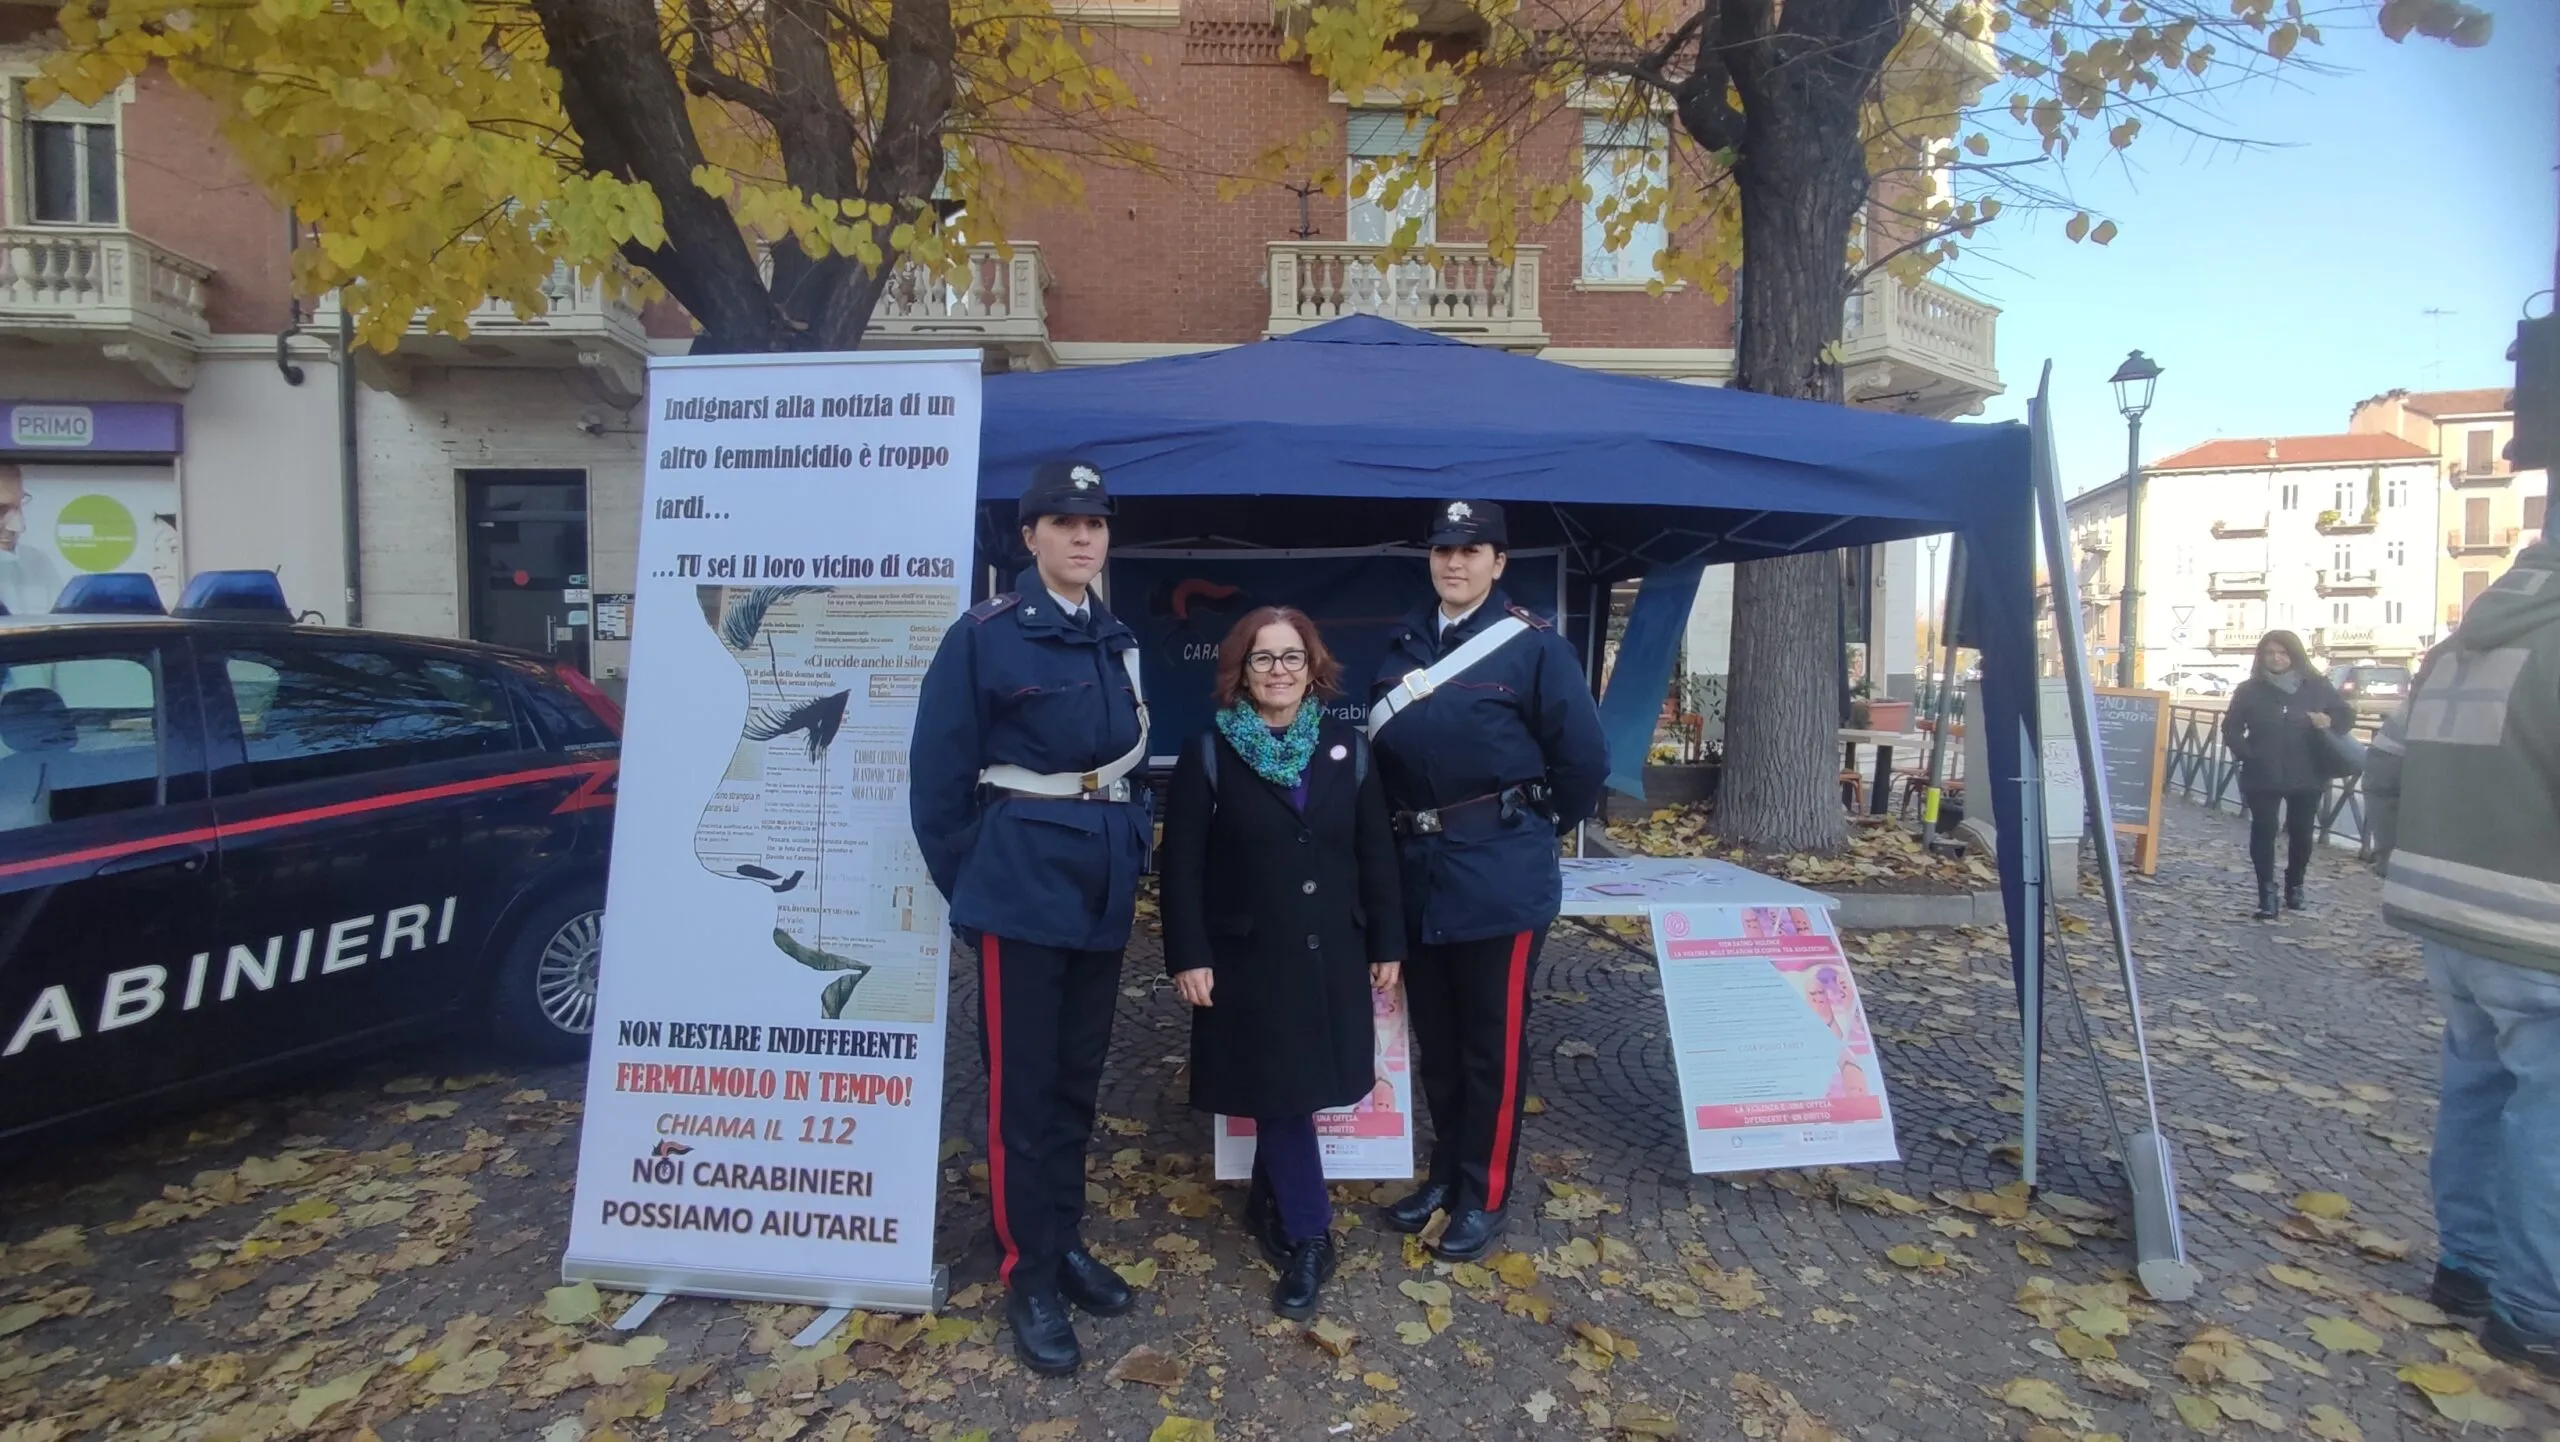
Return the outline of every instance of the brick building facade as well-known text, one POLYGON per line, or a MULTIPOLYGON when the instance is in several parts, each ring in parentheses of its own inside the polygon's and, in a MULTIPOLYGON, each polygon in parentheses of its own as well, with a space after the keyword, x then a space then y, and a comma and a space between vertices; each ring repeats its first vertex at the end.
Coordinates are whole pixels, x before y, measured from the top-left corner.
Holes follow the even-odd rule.
MULTIPOLYGON (((333 308, 296 304, 287 276, 291 228, 222 146, 210 108, 155 72, 95 106, 30 106, 25 87, 45 53, 50 6, 0 6, 6 213, 0 220, 0 405, 13 416, 2 457, 24 481, 24 552, 0 555, 0 599, 27 606, 66 568, 155 569, 169 588, 197 569, 276 569, 293 604, 331 622, 459 635, 562 651, 610 682, 623 670, 623 643, 596 635, 589 597, 632 589, 646 357, 685 348, 690 325, 668 305, 642 312, 564 273, 551 287, 552 311, 529 321, 490 306, 461 341, 416 330, 389 356, 358 352, 350 402, 340 405, 333 308), (136 556, 84 541, 60 548, 63 507, 95 493, 131 514, 136 556), (343 496, 356 497, 352 545, 343 496)), ((1653 239, 1609 255, 1581 205, 1526 230, 1507 261, 1434 220, 1440 263, 1380 269, 1363 261, 1391 221, 1354 198, 1274 186, 1222 198, 1218 180, 1276 141, 1326 127, 1343 148, 1376 159, 1398 153, 1403 117, 1349 103, 1300 64, 1284 62, 1269 0, 1090 0, 1071 11, 1140 98, 1140 122, 1172 137, 1155 172, 1090 169, 1083 202, 1004 216, 1011 253, 975 252, 966 284, 903 273, 880 306, 868 347, 984 346, 991 369, 1098 365, 1250 342, 1359 309, 1568 364, 1717 385, 1733 372, 1734 309, 1699 289, 1646 293, 1653 239)), ((1852 299, 1843 346, 1852 401, 1939 416, 1974 414, 1998 388, 1991 309, 1945 288, 1877 277, 1852 299)), ((1917 554, 1905 543, 1864 566, 1885 689, 1904 690, 1911 670, 1917 554)), ((1564 176, 1632 140, 1568 108, 1532 134, 1528 169, 1564 176)), ((1722 585, 1710 578, 1693 631, 1693 669, 1720 670, 1722 585)))

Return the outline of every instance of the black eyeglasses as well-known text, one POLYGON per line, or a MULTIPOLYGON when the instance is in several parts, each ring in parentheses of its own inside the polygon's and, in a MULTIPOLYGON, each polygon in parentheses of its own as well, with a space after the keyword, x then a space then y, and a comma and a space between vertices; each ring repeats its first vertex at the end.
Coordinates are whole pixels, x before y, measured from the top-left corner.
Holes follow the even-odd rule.
POLYGON ((1305 650, 1294 649, 1282 652, 1257 651, 1249 654, 1245 663, 1255 674, 1268 674, 1274 671, 1297 672, 1306 669, 1310 656, 1305 650))

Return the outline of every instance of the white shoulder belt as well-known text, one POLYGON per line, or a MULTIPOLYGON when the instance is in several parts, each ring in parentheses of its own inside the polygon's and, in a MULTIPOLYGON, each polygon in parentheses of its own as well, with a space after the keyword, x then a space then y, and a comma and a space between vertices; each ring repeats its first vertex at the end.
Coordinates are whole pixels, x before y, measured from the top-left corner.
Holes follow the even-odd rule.
POLYGON ((1134 748, 1097 770, 1083 773, 1042 774, 1009 763, 985 767, 979 774, 980 783, 1005 790, 1045 797, 1072 798, 1112 788, 1138 766, 1146 757, 1150 719, 1141 684, 1138 647, 1132 646, 1120 652, 1137 704, 1140 734, 1134 748))
POLYGON ((1409 672, 1369 709, 1367 730, 1373 738, 1389 720, 1490 656, 1512 638, 1530 629, 1518 616, 1505 615, 1430 667, 1409 672))

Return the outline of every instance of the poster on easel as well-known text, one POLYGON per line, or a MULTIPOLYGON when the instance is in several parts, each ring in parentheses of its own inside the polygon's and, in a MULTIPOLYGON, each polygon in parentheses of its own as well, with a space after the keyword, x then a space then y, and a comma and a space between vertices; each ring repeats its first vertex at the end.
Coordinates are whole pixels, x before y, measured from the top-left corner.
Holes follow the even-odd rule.
POLYGON ((651 623, 634 631, 597 1007, 564 1278, 630 1289, 920 1312, 937 1305, 943 1284, 933 1253, 951 946, 946 916, 910 829, 906 766, 923 675, 967 597, 973 550, 982 362, 974 352, 661 358, 652 364, 637 583, 625 614, 651 623))
POLYGON ((1682 1126, 1693 1172, 1710 1173, 1897 1161, 1899 1156, 1883 1069, 1854 976, 1826 907, 1785 905, 1655 906, 1650 915, 1681 1100, 1682 1126))
MULTIPOLYGON (((1316 1113, 1316 1127, 1327 1180, 1408 1180, 1414 1172, 1414 1113, 1410 1038, 1404 991, 1400 985, 1384 991, 1372 990, 1374 1047, 1371 1090, 1356 1103, 1316 1113)), ((1215 1178, 1222 1181, 1248 1180, 1252 1174, 1257 1142, 1253 1119, 1215 1114, 1212 1119, 1215 1178)))

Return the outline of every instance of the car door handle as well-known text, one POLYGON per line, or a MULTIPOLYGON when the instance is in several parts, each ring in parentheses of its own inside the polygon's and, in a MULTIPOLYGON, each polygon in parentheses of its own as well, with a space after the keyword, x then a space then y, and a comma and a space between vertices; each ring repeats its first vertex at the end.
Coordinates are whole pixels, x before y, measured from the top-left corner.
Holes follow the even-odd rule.
POLYGON ((93 875, 103 877, 136 873, 166 867, 174 867, 191 873, 200 869, 211 855, 204 847, 193 845, 178 845, 147 850, 111 860, 101 865, 93 875))

